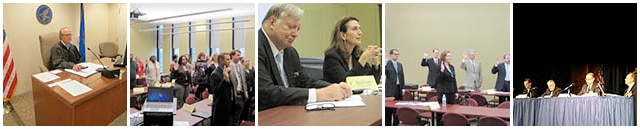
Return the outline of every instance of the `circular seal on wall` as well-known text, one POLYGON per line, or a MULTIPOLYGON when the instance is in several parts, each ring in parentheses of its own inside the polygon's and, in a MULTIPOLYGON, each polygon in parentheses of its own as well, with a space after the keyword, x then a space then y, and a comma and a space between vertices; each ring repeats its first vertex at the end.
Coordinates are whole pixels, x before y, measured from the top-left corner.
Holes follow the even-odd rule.
POLYGON ((45 5, 41 5, 37 8, 36 13, 36 18, 38 21, 40 23, 45 25, 51 22, 52 21, 53 13, 49 6, 45 5))

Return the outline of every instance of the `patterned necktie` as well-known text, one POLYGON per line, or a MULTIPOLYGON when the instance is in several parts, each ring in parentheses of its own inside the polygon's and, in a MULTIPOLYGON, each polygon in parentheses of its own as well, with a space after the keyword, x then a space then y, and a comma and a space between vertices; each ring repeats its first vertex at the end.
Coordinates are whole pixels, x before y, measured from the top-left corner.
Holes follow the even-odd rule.
POLYGON ((279 52, 276 56, 276 60, 278 65, 278 67, 280 74, 281 79, 282 77, 283 85, 287 88, 289 88, 288 82, 286 76, 286 74, 283 67, 283 52, 279 52))
POLYGON ((242 91, 242 80, 241 76, 240 65, 238 64, 234 65, 237 67, 235 69, 236 73, 236 77, 238 82, 238 86, 237 90, 240 91, 242 91))

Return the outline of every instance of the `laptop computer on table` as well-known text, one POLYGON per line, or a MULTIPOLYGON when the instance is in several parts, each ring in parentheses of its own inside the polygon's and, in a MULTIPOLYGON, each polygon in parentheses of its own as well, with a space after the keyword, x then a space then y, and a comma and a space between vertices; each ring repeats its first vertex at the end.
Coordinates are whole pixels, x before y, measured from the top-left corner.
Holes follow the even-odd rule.
POLYGON ((174 96, 173 88, 149 87, 148 88, 147 99, 144 104, 141 111, 143 112, 143 126, 171 126, 173 123, 173 116, 176 112, 176 100, 174 96))
POLYGON ((171 112, 175 114, 176 108, 176 101, 174 101, 174 95, 173 88, 150 87, 148 87, 148 88, 147 99, 144 104, 142 108, 143 113, 144 112, 171 112))

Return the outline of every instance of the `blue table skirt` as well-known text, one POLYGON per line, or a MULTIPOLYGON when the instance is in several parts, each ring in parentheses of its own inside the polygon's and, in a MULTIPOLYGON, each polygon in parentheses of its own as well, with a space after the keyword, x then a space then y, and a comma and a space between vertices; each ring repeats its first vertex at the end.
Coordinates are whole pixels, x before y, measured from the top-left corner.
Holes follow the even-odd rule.
POLYGON ((518 126, 633 126, 635 119, 633 115, 634 111, 634 103, 632 98, 617 96, 607 96, 605 97, 581 97, 559 98, 516 98, 513 102, 513 125, 518 126))

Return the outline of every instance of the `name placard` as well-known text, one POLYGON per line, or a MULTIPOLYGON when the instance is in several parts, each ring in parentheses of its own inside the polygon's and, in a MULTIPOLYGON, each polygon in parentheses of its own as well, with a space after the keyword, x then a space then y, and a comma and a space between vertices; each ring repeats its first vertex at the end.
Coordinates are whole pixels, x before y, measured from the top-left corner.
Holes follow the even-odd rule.
POLYGON ((368 75, 366 76, 351 76, 346 78, 346 83, 349 84, 352 90, 368 89, 369 90, 378 90, 376 82, 373 76, 372 75, 368 75))

